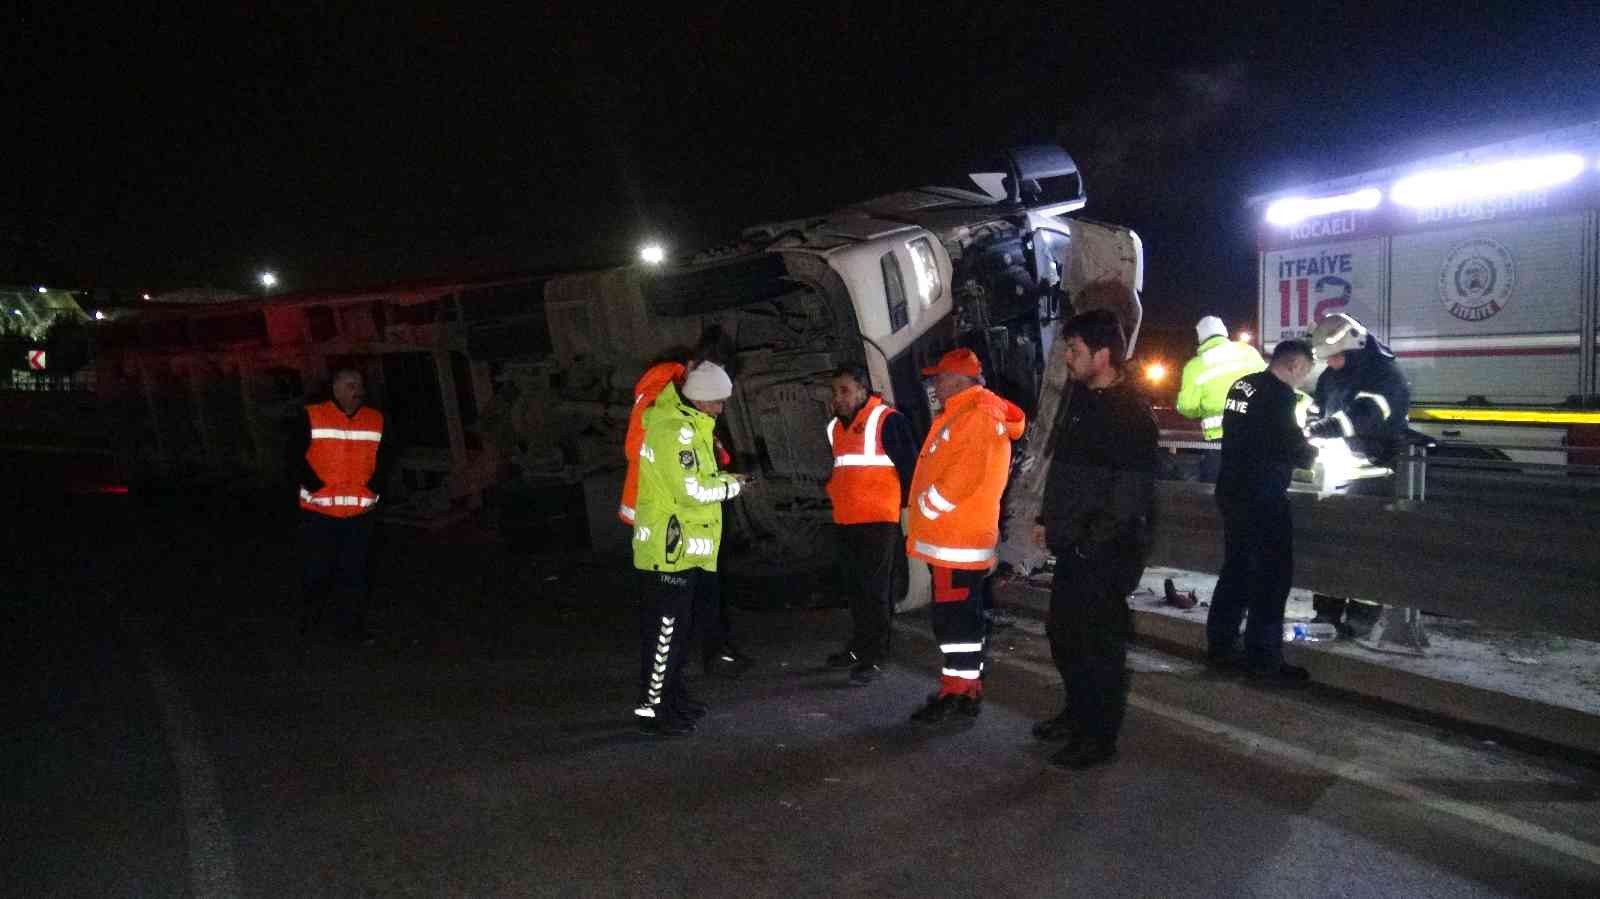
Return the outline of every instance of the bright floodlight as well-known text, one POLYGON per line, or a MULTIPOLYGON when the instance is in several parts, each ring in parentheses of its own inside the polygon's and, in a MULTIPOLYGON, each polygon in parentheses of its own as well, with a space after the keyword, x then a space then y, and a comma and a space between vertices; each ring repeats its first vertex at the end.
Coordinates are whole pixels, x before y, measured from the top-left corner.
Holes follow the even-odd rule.
POLYGON ((42 286, 37 287, 37 293, 44 294, 48 292, 47 287, 42 286))
POLYGON ((148 301, 152 299, 151 294, 147 293, 142 293, 142 299, 148 301))
POLYGON ((665 250, 662 245, 655 243, 651 243, 642 247, 640 251, 640 257, 645 264, 656 265, 661 264, 665 259, 665 250))
POLYGON ((100 310, 96 310, 93 314, 94 320, 98 321, 102 321, 106 319, 106 316, 104 312, 100 310))
POLYGON ((1319 198, 1291 197, 1278 200, 1268 206, 1266 217, 1267 223, 1283 226, 1295 224, 1305 219, 1343 211, 1372 209, 1378 206, 1382 199, 1382 192, 1375 188, 1368 188, 1350 193, 1319 198))
POLYGON ((278 280, 276 274, 270 271, 264 271, 259 276, 259 283, 266 288, 271 288, 277 286, 278 280))
POLYGON ((1555 154, 1546 156, 1524 158, 1477 166, 1425 172, 1405 178, 1396 183, 1390 195, 1397 204, 1414 208, 1427 208, 1476 199, 1548 188, 1570 181, 1579 175, 1585 167, 1585 159, 1575 154, 1555 154))
POLYGON ((1165 365, 1158 363, 1152 363, 1145 367, 1145 375, 1148 381, 1153 384, 1158 384, 1165 380, 1167 372, 1165 365))
POLYGON ((1241 331, 1238 335, 1238 341, 1244 343, 1252 342, 1253 336, 1250 331, 1241 331))

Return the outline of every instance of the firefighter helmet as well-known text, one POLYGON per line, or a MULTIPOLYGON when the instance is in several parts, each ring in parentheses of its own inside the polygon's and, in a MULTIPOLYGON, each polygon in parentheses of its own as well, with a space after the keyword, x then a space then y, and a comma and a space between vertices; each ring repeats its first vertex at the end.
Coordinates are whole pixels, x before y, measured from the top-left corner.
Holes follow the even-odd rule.
POLYGON ((1311 332, 1310 341, 1315 360, 1321 362, 1341 353, 1353 350, 1359 350, 1365 347, 1368 334, 1367 329, 1352 317, 1343 313, 1333 313, 1319 321, 1311 332))

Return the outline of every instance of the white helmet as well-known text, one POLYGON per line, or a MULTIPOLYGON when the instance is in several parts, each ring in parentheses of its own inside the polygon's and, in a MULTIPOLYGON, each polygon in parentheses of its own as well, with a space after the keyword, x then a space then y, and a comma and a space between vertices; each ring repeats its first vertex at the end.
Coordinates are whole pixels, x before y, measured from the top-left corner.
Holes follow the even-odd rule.
POLYGON ((1314 359, 1321 362, 1341 353, 1364 348, 1367 342, 1368 330, 1352 317, 1343 313, 1333 313, 1319 321, 1313 329, 1309 338, 1314 359))

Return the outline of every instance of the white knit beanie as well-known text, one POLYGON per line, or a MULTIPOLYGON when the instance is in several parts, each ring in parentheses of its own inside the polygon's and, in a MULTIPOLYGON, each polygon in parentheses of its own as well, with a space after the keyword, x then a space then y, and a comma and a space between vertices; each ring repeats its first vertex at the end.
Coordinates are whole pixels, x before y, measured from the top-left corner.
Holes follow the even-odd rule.
POLYGON ((684 382, 681 393, 684 398, 692 401, 713 402, 725 400, 732 395, 732 382, 725 370, 719 365, 709 362, 702 362, 695 366, 688 374, 684 382))
POLYGON ((1196 329, 1198 341, 1203 342, 1212 337, 1228 335, 1225 323, 1218 316, 1204 316, 1197 324, 1196 329))

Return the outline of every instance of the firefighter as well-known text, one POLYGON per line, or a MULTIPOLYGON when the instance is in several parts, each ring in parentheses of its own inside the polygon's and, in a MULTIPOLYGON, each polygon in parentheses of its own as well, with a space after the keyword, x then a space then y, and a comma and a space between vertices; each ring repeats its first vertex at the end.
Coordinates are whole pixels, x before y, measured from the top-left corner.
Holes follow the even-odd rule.
POLYGON ((299 491, 303 601, 300 629, 303 638, 319 633, 325 613, 331 611, 336 639, 358 643, 369 639, 367 629, 368 557, 376 507, 392 456, 384 439, 385 420, 381 412, 365 404, 364 376, 357 370, 344 368, 334 374, 331 400, 306 406, 290 445, 292 471, 297 473, 299 491))
MULTIPOLYGON (((1247 342, 1229 340, 1224 322, 1216 316, 1204 316, 1196 325, 1198 343, 1196 356, 1188 361, 1183 369, 1181 386, 1176 405, 1177 412, 1187 418, 1200 420, 1205 441, 1219 442, 1224 435, 1223 416, 1225 399, 1231 385, 1241 377, 1261 371, 1266 367, 1260 353, 1247 342)), ((1220 452, 1207 451, 1202 457, 1200 480, 1207 483, 1215 482, 1220 460, 1220 452)))
POLYGON ((849 591, 854 634, 849 645, 826 659, 831 668, 850 668, 849 683, 865 687, 878 678, 889 647, 893 572, 903 544, 900 522, 916 464, 917 443, 909 420, 871 391, 868 373, 858 365, 838 369, 831 379, 833 419, 828 422, 827 435, 833 454, 833 470, 827 486, 839 535, 842 564, 849 591))
POLYGON ((1287 494, 1294 470, 1312 467, 1316 454, 1296 417, 1297 386, 1308 376, 1313 366, 1312 351, 1304 341, 1286 340, 1276 344, 1268 370, 1240 377, 1232 384, 1225 401, 1222 463, 1214 494, 1223 520, 1225 557, 1207 618, 1208 662, 1221 669, 1235 665, 1240 622, 1244 620, 1245 671, 1266 683, 1298 684, 1310 680, 1307 669, 1285 663, 1282 657, 1282 624, 1293 575, 1293 512, 1287 494))
POLYGON ((1140 584, 1152 539, 1159 434, 1149 401, 1122 371, 1127 339, 1114 313, 1101 308, 1078 315, 1064 323, 1059 338, 1072 386, 1055 440, 1034 540, 1056 556, 1047 626, 1052 656, 1066 687, 1067 703, 1062 713, 1033 727, 1034 736, 1043 740, 1067 739, 1066 745, 1049 759, 1055 765, 1081 770, 1113 759, 1127 696, 1126 649, 1132 630, 1132 615, 1125 598, 1140 584))
POLYGON ((985 623, 982 613, 982 587, 987 574, 995 566, 1000 502, 1009 474, 1011 443, 1022 436, 1026 422, 1021 409, 981 386, 982 366, 972 350, 956 348, 922 373, 933 380, 933 390, 941 406, 918 456, 908 501, 907 555, 928 562, 932 576, 931 626, 944 658, 939 690, 911 718, 918 724, 955 723, 969 726, 981 710, 985 623))
MULTIPOLYGON (((692 353, 686 348, 670 350, 644 372, 635 385, 633 392, 634 399, 625 440, 626 475, 617 517, 631 530, 634 526, 638 488, 639 452, 644 442, 643 418, 666 385, 681 386, 694 357, 707 355, 720 337, 720 332, 710 331, 703 339, 699 351, 692 353)), ((752 660, 734 646, 731 640, 731 626, 726 597, 719 589, 719 613, 700 622, 702 660, 705 672, 731 677, 738 677, 753 664, 752 660)), ((726 467, 732 460, 720 440, 714 437, 716 460, 719 467, 726 467)))
MULTIPOLYGON (((1318 440, 1344 439, 1352 452, 1366 457, 1372 464, 1392 467, 1408 429, 1409 388, 1392 352, 1368 332, 1360 322, 1345 313, 1333 313, 1317 323, 1309 338, 1315 358, 1328 364, 1314 388, 1313 403, 1323 417, 1307 426, 1307 435, 1318 440)), ((1360 637, 1371 631, 1382 611, 1381 605, 1318 594, 1314 596, 1315 621, 1335 624, 1346 637, 1360 637)), ((1347 494, 1394 497, 1393 478, 1358 479, 1350 484, 1347 494)))
POLYGON ((705 714, 705 706, 690 697, 682 682, 683 655, 699 618, 718 615, 719 593, 716 573, 722 526, 721 504, 738 496, 745 481, 718 468, 712 431, 732 390, 731 379, 719 365, 703 361, 688 372, 681 389, 668 382, 643 416, 644 438, 639 451, 638 501, 633 536, 633 565, 642 573, 641 622, 641 696, 634 712, 642 730, 660 736, 680 736, 693 732, 694 721, 705 714))

